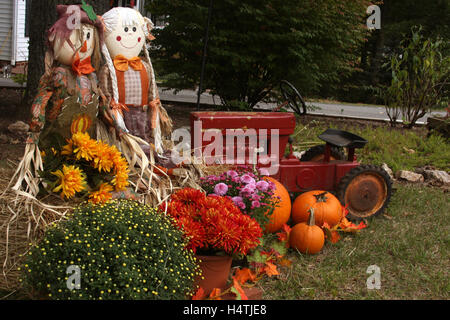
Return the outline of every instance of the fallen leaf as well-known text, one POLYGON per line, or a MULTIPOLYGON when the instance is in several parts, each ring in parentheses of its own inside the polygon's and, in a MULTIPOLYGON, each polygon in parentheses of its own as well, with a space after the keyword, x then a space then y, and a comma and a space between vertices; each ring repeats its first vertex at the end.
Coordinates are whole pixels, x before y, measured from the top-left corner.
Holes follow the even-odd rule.
POLYGON ((233 285, 231 288, 231 292, 232 292, 237 295, 236 296, 237 300, 248 300, 248 298, 246 295, 244 291, 235 277, 233 277, 233 285))
POLYGON ((333 230, 332 232, 331 230, 331 235, 330 239, 331 243, 335 244, 336 243, 340 240, 340 236, 338 232, 333 230))
POLYGON ((279 275, 279 273, 277 269, 276 265, 270 262, 266 262, 264 269, 265 273, 270 277, 275 275, 279 275))
POLYGON ((348 206, 349 204, 344 205, 346 206, 342 206, 342 213, 344 219, 348 214, 349 212, 348 210, 348 206))
POLYGON ((284 259, 280 259, 278 262, 278 264, 285 267, 289 267, 291 266, 293 262, 290 260, 286 258, 282 258, 284 259))
MULTIPOLYGON (((338 242, 340 238, 340 236, 337 230, 338 226, 331 228, 330 227, 328 223, 324 222, 322 228, 325 234, 325 236, 329 241, 333 243, 333 244, 338 242)), ((341 220, 347 220, 345 217, 341 220)))
POLYGON ((236 273, 235 274, 235 278, 240 284, 244 284, 248 281, 255 282, 257 277, 255 273, 248 268, 245 268, 241 269, 237 269, 236 273))
POLYGON ((221 289, 219 288, 214 288, 211 293, 209 297, 210 300, 222 300, 220 296, 221 296, 221 289))
POLYGON ((203 300, 205 297, 205 293, 203 288, 201 287, 200 287, 192 298, 192 300, 203 300))

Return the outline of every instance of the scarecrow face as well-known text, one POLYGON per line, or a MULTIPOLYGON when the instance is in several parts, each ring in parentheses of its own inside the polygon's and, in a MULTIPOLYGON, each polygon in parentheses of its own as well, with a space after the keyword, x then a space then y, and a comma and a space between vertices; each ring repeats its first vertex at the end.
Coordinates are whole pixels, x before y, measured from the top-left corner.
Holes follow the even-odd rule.
POLYGON ((111 56, 113 59, 120 54, 124 56, 128 59, 138 56, 142 49, 145 43, 145 35, 142 26, 135 24, 126 26, 120 21, 115 29, 106 36, 105 43, 111 56))
POLYGON ((76 58, 76 53, 78 53, 80 60, 84 60, 93 54, 94 49, 95 45, 94 38, 94 32, 95 28, 88 24, 82 24, 80 29, 75 29, 71 34, 69 38, 75 50, 69 45, 68 41, 64 41, 64 43, 61 47, 61 39, 56 39, 53 46, 54 54, 56 60, 65 65, 72 65, 72 64, 76 58))

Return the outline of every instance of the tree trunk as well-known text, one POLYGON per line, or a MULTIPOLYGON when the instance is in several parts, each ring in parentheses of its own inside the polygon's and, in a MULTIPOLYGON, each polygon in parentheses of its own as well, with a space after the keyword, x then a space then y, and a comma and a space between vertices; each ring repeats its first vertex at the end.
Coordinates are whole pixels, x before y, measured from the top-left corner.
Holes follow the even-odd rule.
MULTIPOLYGON (((40 77, 44 72, 44 59, 46 48, 46 38, 48 29, 53 25, 57 18, 56 9, 56 4, 80 4, 82 1, 66 0, 34 0, 31 4, 29 45, 28 71, 27 78, 27 85, 21 110, 19 112, 23 114, 25 119, 29 119, 29 108, 32 101, 37 92, 40 77)), ((92 5, 97 15, 101 15, 110 9, 110 0, 93 0, 85 2, 92 5)))
POLYGON ((373 52, 373 57, 371 63, 371 74, 370 81, 372 86, 378 86, 380 80, 379 77, 379 73, 383 64, 383 57, 382 55, 385 48, 385 25, 387 20, 386 18, 389 13, 389 0, 385 0, 381 6, 381 29, 375 31, 376 40, 375 45, 373 52))

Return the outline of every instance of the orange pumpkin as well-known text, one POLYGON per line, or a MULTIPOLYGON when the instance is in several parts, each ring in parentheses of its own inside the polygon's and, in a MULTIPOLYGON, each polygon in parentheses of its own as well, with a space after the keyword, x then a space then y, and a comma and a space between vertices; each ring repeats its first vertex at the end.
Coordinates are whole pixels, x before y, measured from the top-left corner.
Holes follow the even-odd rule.
POLYGON ((278 181, 270 177, 264 177, 265 180, 269 180, 275 184, 274 197, 280 197, 280 201, 277 206, 274 210, 270 217, 269 221, 264 228, 267 233, 272 233, 277 231, 281 229, 284 224, 287 223, 290 217, 291 209, 291 200, 288 192, 284 186, 278 181))
POLYGON ((292 209, 292 220, 296 223, 305 222, 308 220, 310 208, 313 208, 315 213, 315 222, 320 228, 326 221, 331 228, 340 222, 342 218, 342 207, 340 201, 333 195, 326 191, 314 190, 302 194, 295 199, 292 209))
POLYGON ((316 225, 315 220, 314 209, 311 209, 309 218, 308 223, 304 222, 296 224, 291 230, 289 236, 289 243, 291 247, 299 250, 300 252, 308 254, 314 254, 320 252, 324 245, 325 239, 324 232, 320 227, 316 225))

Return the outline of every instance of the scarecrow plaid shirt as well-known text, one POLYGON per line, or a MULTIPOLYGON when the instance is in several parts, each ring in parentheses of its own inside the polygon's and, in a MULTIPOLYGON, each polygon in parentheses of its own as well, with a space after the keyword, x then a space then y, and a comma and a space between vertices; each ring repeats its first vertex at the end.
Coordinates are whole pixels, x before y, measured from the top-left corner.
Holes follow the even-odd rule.
POLYGON ((136 71, 130 68, 124 73, 124 77, 125 91, 126 92, 125 99, 125 104, 130 105, 142 105, 142 87, 141 80, 140 71, 136 71))

